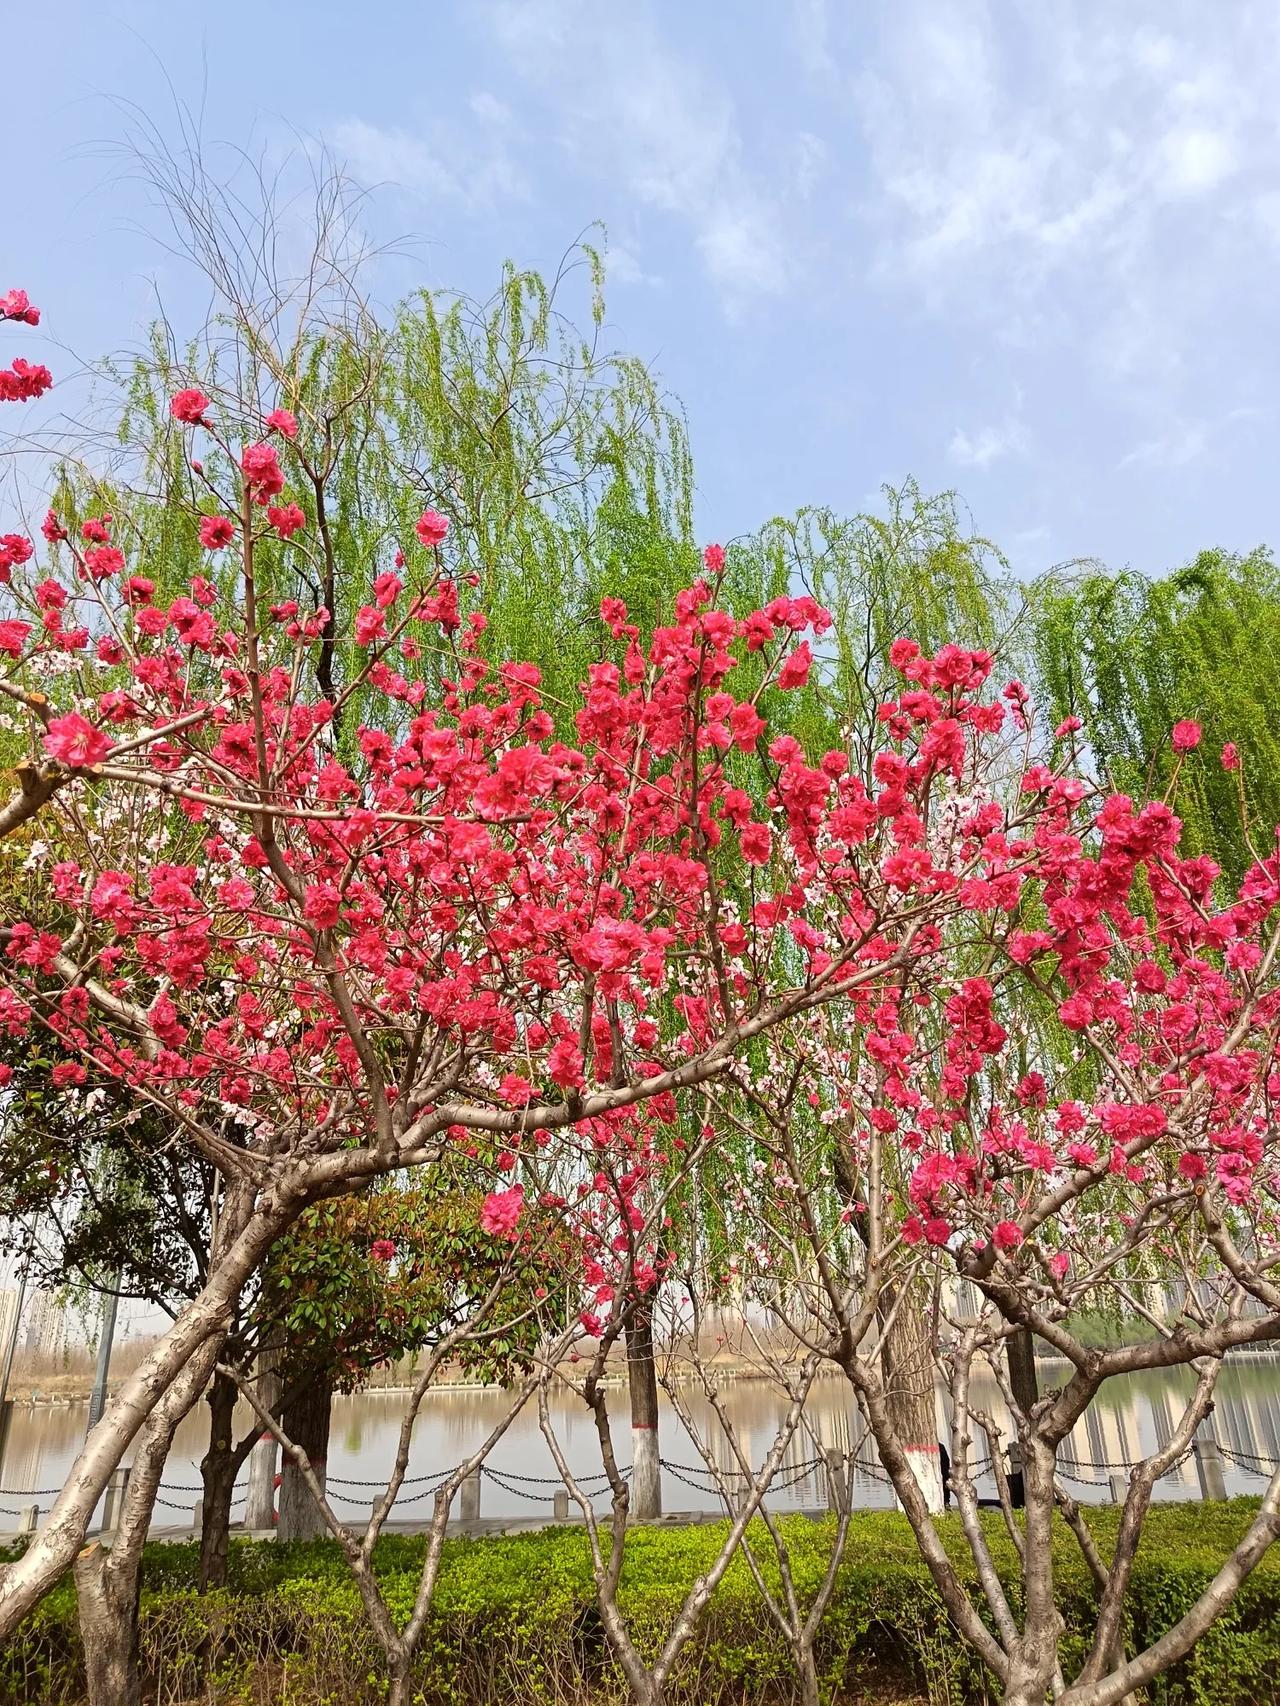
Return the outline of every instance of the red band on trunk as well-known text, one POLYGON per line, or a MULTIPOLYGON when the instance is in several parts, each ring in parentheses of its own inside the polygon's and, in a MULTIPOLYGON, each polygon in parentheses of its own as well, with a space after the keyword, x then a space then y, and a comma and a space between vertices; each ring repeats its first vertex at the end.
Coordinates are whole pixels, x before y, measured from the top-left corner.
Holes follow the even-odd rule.
POLYGON ((632 1431, 656 1431, 658 1426, 657 1422, 632 1422, 632 1431))

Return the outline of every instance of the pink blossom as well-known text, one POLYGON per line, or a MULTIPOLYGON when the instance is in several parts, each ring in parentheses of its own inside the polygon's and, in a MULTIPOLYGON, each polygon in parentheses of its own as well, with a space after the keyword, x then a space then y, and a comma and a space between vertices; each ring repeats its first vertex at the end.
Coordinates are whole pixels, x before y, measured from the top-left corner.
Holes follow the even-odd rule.
POLYGON ((11 570, 24 564, 30 559, 33 549, 31 541, 24 536, 12 533, 0 535, 0 584, 8 584, 11 578, 11 570))
POLYGON ((524 1186, 517 1185, 504 1190, 490 1193, 485 1199, 480 1212, 480 1227, 486 1234, 514 1241, 517 1225, 522 1213, 524 1201, 524 1186))
POLYGON ((422 544, 429 548, 435 548, 442 544, 447 534, 449 527, 448 519, 434 509, 428 509, 421 514, 415 526, 415 531, 422 544))
POLYGON ((0 401, 26 401, 38 398, 53 385, 53 379, 50 370, 42 364, 33 364, 22 358, 15 358, 10 368, 0 370, 0 401))
POLYGON ((267 510, 267 521, 281 538, 286 540, 305 526, 306 520, 304 513, 295 502, 284 506, 270 506, 267 510))
POLYGON ((202 546, 209 550, 221 549, 232 543, 235 535, 235 524, 226 516, 203 516, 199 524, 199 536, 202 546))
POLYGON ((510 1106, 525 1106, 533 1099, 534 1087, 524 1075, 509 1073, 504 1076, 499 1086, 499 1093, 510 1106))
POLYGON ((252 500, 256 503, 265 505, 282 491, 284 486, 284 476, 279 464, 276 449, 263 441, 244 447, 241 458, 241 466, 252 500))
POLYGON ((303 916, 320 929, 330 929, 338 924, 341 914, 341 896, 334 884, 327 881, 307 885, 304 896, 303 916))
POLYGON ((770 857, 772 844, 772 833, 767 825, 756 822, 750 822, 743 829, 740 836, 740 844, 743 857, 746 863, 757 866, 767 865, 770 857))
POLYGON ((397 1246, 391 1239, 381 1238, 373 1241, 369 1251, 373 1260, 381 1264, 389 1263, 395 1256, 397 1252, 397 1246))
POLYGON ((788 656, 779 673, 778 686, 784 690, 791 690, 805 685, 808 681, 813 658, 811 648, 807 642, 803 642, 788 656))
POLYGON ((101 762, 112 749, 112 742, 80 714, 72 712, 50 721, 43 743, 47 753, 56 760, 72 768, 88 767, 101 762))
POLYGON ((170 413, 174 419, 184 424, 195 425, 202 424, 206 412, 210 406, 210 399, 202 392, 194 387, 179 391, 171 400, 170 413))
POLYGON ((1024 1236, 1020 1227, 1015 1222, 1008 1220, 1000 1220, 993 1229, 992 1240, 996 1247, 1003 1251, 1012 1251, 1021 1245, 1024 1236))
POLYGON ((31 624, 16 620, 0 620, 0 654, 4 654, 16 659, 20 656, 27 637, 31 630, 31 624))
POLYGON ((1181 753, 1191 751, 1199 745, 1202 737, 1202 729, 1199 723, 1190 719, 1184 719, 1175 723, 1172 732, 1172 743, 1174 751, 1181 753))
POLYGON ((40 310, 31 304, 27 292, 21 289, 13 288, 0 298, 0 320, 9 320, 23 322, 33 327, 38 325, 40 320, 40 310))
POLYGON ((295 415, 287 409, 278 408, 267 415, 265 423, 268 429, 276 431, 288 440, 292 440, 296 438, 298 427, 295 415))
POLYGON ((91 579, 98 581, 108 578, 121 572, 125 565, 124 556, 118 548, 110 545, 99 545, 91 548, 84 553, 84 566, 91 579))

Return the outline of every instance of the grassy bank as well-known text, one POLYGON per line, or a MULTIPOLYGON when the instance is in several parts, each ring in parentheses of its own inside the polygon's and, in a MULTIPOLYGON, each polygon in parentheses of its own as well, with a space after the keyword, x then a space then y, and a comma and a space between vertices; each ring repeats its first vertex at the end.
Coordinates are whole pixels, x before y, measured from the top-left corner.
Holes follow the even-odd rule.
MULTIPOLYGON (((156 1544, 147 1548, 142 1628, 149 1697, 165 1706, 198 1699, 226 1706, 363 1706, 381 1699, 379 1656, 335 1545, 236 1542, 227 1590, 201 1598, 192 1591, 196 1549, 190 1544, 156 1544)), ((523 1536, 450 1541, 418 1673, 423 1700, 433 1706, 624 1701, 626 1696, 596 1615, 585 1540, 581 1530, 562 1528, 523 1536)), ((919 1698, 944 1706, 984 1699, 980 1681, 949 1627, 903 1520, 893 1513, 866 1512, 854 1520, 847 1561, 822 1635, 822 1668, 847 1701, 919 1698)), ((779 1706, 794 1699, 786 1649, 768 1623, 745 1563, 738 1559, 717 1593, 671 1689, 671 1699, 692 1706, 750 1702, 779 1706)), ((1280 1698, 1280 1551, 1263 1560, 1230 1613, 1152 1696, 1153 1706, 1260 1706, 1280 1698)), ((1246 1526, 1257 1501, 1240 1500, 1217 1506, 1169 1506, 1152 1511, 1127 1607, 1130 1638, 1144 1644, 1178 1619, 1246 1526)), ((79 1697, 80 1659, 73 1588, 67 1580, 0 1651, 0 1699, 7 1706, 63 1706, 79 1697)), ((721 1529, 636 1529, 629 1538, 622 1590, 623 1606, 641 1636, 657 1643, 690 1583, 713 1559, 721 1529)), ((1090 1627, 1094 1592, 1068 1533, 1059 1536, 1060 1600, 1071 1646, 1079 1648, 1090 1627)), ((407 1616, 425 1543, 421 1536, 382 1541, 376 1563, 393 1603, 407 1616)), ((795 1517, 785 1523, 799 1590, 812 1592, 825 1566, 831 1535, 829 1525, 795 1517)), ((1001 1573, 1016 1594, 1016 1559, 1005 1536, 991 1528, 1001 1573)), ((1102 1507, 1088 1516, 1105 1550, 1115 1529, 1116 1510, 1102 1507)), ((950 1517, 941 1524, 949 1549, 959 1562, 966 1555, 958 1527, 950 1517)))

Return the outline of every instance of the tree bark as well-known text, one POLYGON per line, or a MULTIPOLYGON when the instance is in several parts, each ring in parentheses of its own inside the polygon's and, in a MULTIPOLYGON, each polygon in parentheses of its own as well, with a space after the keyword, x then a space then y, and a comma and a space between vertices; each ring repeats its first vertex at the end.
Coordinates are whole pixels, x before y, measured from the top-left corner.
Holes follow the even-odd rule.
POLYGON ((140 1597, 140 1571, 133 1571, 124 1579, 109 1570, 111 1554, 95 1539, 79 1553, 73 1568, 84 1657, 88 1706, 139 1706, 141 1698, 138 1621, 140 1597))
POLYGON ((137 1706, 141 1696, 138 1620, 141 1590, 141 1560, 157 1490, 177 1425, 194 1404, 212 1369, 220 1340, 201 1349, 163 1398, 144 1426, 110 1551, 95 1541, 81 1551, 73 1566, 85 1663, 89 1706, 137 1706))
MULTIPOLYGON (((1029 1419, 1039 1396, 1035 1357, 1035 1335, 1029 1327, 1018 1327, 1006 1341, 1006 1356, 1012 1396, 1023 1416, 1029 1419)), ((1023 1467, 1023 1442, 1014 1435, 1014 1443, 1019 1447, 1016 1462, 1011 1459, 1008 1475, 1010 1499, 1015 1510, 1025 1508, 1025 1475, 1023 1467)))
MULTIPOLYGON (((301 1199, 282 1194, 250 1215, 234 1216, 238 1232, 212 1270, 206 1286, 109 1400, 102 1419, 89 1434, 38 1537, 21 1557, 0 1569, 0 1638, 9 1633, 40 1598, 62 1577, 84 1542, 88 1522, 113 1470, 152 1412, 183 1384, 194 1358, 204 1366, 204 1374, 179 1414, 185 1414, 208 1378, 241 1289, 273 1240, 297 1212, 301 1199)), ((232 1220, 224 1204, 223 1224, 232 1220)))
POLYGON ((639 1519, 650 1519, 662 1515, 662 1501, 658 1417, 658 1387, 654 1349, 652 1304, 646 1301, 638 1307, 627 1328, 628 1376, 632 1433, 632 1467, 630 1483, 630 1516, 639 1519))
POLYGON ((1006 1352, 1011 1388, 1015 1402, 1024 1415, 1029 1417, 1039 1395, 1035 1356, 1035 1336, 1030 1328, 1018 1327, 1006 1341, 1006 1352))
POLYGON ((882 1312, 881 1359, 884 1377, 886 1407, 891 1426, 900 1441, 930 1512, 941 1512, 944 1505, 937 1422, 934 1367, 930 1346, 926 1296, 916 1288, 899 1302, 896 1296, 886 1295, 882 1312))
MULTIPOLYGON (((322 1489, 325 1485, 331 1414, 332 1380, 326 1371, 301 1389, 286 1408, 281 1423, 284 1434, 305 1454, 322 1489)), ((277 1536, 281 1541, 317 1538, 327 1532, 323 1518, 295 1461, 286 1455, 282 1466, 277 1536)))
POLYGON ((210 1412, 210 1443, 202 1462, 203 1512, 197 1586, 200 1593, 226 1585, 231 1507, 237 1465, 233 1451, 233 1427, 237 1390, 229 1376, 216 1372, 206 1396, 210 1412))

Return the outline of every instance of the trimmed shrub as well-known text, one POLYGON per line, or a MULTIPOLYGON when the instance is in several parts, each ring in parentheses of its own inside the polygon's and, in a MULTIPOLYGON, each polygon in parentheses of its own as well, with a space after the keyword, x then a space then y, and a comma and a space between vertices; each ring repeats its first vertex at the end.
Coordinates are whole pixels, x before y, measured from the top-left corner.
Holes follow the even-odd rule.
MULTIPOLYGON (((385 1696, 381 1659, 340 1553, 334 1544, 236 1541, 232 1544, 228 1587, 206 1597, 194 1593, 195 1544, 153 1543, 145 1552, 142 1639, 148 1696, 162 1706, 202 1699, 228 1706, 370 1706, 385 1696)), ((480 1706, 517 1699, 532 1705, 626 1700, 625 1684, 612 1660, 595 1605, 586 1540, 579 1528, 553 1528, 534 1534, 449 1541, 416 1677, 424 1706, 480 1706)), ((852 1523, 847 1557, 822 1631, 820 1665, 829 1685, 856 1694, 860 1677, 889 1670, 942 1706, 987 1699, 980 1671, 952 1630, 903 1517, 891 1512, 863 1512, 852 1523)), ((746 1563, 738 1557, 716 1593, 670 1687, 671 1700, 694 1706, 785 1706, 795 1695, 789 1655, 761 1606, 746 1563)), ((1152 1706, 1266 1706, 1280 1698, 1280 1555, 1269 1555, 1194 1653, 1151 1691, 1152 1706)), ((1127 1609, 1129 1640, 1144 1645, 1179 1619, 1249 1523, 1256 1500, 1153 1508, 1135 1569, 1127 1609)), ((620 1597, 641 1645, 656 1651, 690 1582, 711 1564, 724 1532, 722 1524, 638 1529, 629 1535, 620 1597)), ((53 1592, 0 1650, 0 1701, 5 1706, 66 1706, 80 1696, 82 1677, 74 1589, 68 1579, 53 1592)), ((1096 1595, 1073 1540, 1064 1528, 1057 1540, 1059 1603, 1067 1624, 1066 1657, 1081 1656, 1091 1630, 1096 1595)), ((384 1537, 374 1562, 396 1615, 408 1618, 425 1544, 423 1536, 384 1537)), ((801 1602, 817 1589, 829 1556, 832 1525, 794 1515, 783 1522, 801 1602)), ((1015 1604, 1019 1587, 1016 1555, 997 1518, 987 1529, 998 1567, 1015 1604)), ((942 1518, 939 1531, 967 1577, 972 1572, 956 1518, 942 1518)), ((1112 1541, 1119 1512, 1107 1506, 1087 1513, 1105 1553, 1112 1541)), ((767 1576, 773 1576, 772 1549, 761 1529, 750 1536, 767 1576)))

